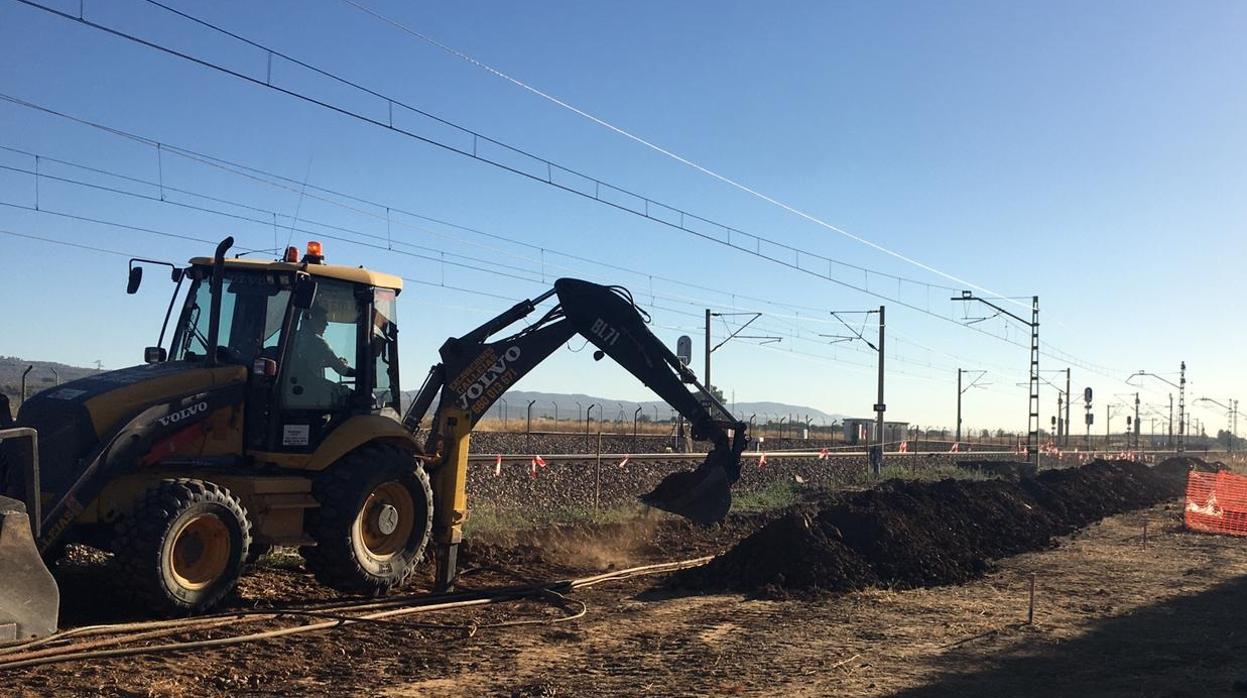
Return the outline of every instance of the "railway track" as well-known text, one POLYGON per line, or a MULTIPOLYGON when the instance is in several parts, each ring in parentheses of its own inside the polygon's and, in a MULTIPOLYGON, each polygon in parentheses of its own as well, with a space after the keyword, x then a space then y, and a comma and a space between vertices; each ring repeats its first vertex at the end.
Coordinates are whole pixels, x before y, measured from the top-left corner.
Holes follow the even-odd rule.
MULTIPOLYGON (((506 462, 524 461, 539 457, 548 462, 578 462, 600 458, 604 460, 619 460, 626 457, 633 461, 668 461, 683 460, 700 461, 706 457, 706 453, 593 453, 555 454, 551 455, 532 453, 474 454, 469 456, 469 463, 495 463, 499 455, 506 462)), ((821 450, 802 449, 798 450, 783 450, 749 451, 742 454, 742 458, 755 459, 764 454, 769 458, 864 458, 869 456, 869 452, 864 450, 840 450, 828 449, 826 453, 821 450)), ((926 450, 909 452, 887 451, 885 457, 902 459, 932 456, 954 456, 972 458, 983 456, 1001 456, 1026 457, 1013 450, 980 450, 953 452, 946 450, 926 450)), ((1133 450, 1133 454, 1140 457, 1176 455, 1174 450, 1133 450)), ((1109 458, 1116 457, 1121 450, 1080 452, 1090 457, 1109 458)), ((1043 459, 1048 460, 1051 456, 1044 454, 1043 459)), ((1067 451, 1065 455, 1072 455, 1074 451, 1067 451)))

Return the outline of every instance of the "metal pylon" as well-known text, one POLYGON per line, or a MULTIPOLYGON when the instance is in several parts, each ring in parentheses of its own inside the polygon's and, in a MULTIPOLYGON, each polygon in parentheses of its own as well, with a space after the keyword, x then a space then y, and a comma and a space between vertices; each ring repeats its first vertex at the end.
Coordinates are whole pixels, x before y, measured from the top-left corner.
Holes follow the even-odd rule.
POLYGON ((1039 464, 1039 439, 1040 417, 1039 412, 1040 406, 1039 385, 1040 381, 1039 362, 1039 296, 1032 296, 1032 303, 1030 363, 1029 388, 1029 406, 1027 448, 1028 460, 1032 467, 1037 469, 1039 464))
POLYGON ((1185 400, 1185 388, 1186 384, 1185 371, 1185 363, 1183 360, 1180 365, 1179 398, 1179 411, 1178 428, 1177 445, 1176 449, 1178 453, 1183 453, 1185 449, 1186 421, 1185 400))

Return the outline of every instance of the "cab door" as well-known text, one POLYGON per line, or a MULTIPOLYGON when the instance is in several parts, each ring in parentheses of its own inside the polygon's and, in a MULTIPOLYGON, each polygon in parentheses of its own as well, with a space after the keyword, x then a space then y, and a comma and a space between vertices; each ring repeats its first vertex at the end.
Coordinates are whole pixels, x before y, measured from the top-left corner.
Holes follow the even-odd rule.
POLYGON ((272 432, 274 451, 292 453, 311 453, 340 424, 351 416, 372 411, 373 398, 369 386, 369 333, 372 289, 324 277, 318 279, 315 299, 311 306, 294 312, 278 370, 276 423, 272 432))

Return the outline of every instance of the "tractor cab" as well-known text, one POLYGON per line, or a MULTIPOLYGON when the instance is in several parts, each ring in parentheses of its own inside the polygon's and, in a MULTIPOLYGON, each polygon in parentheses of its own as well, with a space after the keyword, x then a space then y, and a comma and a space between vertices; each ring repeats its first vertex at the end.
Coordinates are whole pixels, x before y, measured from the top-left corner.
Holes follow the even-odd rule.
POLYGON ((399 374, 397 346, 396 299, 403 285, 400 277, 359 268, 325 264, 321 244, 312 242, 301 261, 292 246, 281 261, 225 259, 220 268, 220 294, 214 298, 214 259, 194 257, 180 275, 190 285, 173 325, 169 347, 150 347, 145 353, 147 362, 188 366, 239 366, 249 373, 244 442, 248 452, 312 453, 333 430, 355 415, 377 414, 397 419, 400 411, 399 374))

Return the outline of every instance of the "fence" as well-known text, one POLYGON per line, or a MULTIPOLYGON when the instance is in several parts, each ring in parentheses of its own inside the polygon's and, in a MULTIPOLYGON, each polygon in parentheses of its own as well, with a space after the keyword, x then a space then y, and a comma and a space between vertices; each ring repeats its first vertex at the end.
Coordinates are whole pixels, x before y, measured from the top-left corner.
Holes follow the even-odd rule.
POLYGON ((1247 536, 1247 478, 1224 471, 1214 472, 1191 471, 1188 475, 1184 521, 1188 529, 1212 533, 1247 536))

